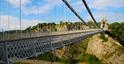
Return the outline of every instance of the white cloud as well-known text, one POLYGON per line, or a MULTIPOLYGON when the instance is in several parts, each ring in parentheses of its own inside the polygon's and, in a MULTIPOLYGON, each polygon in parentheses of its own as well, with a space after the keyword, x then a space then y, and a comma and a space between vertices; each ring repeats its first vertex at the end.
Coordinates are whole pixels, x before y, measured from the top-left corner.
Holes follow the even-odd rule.
MULTIPOLYGON (((117 9, 119 7, 124 7, 124 0, 86 0, 90 8, 92 8, 96 10, 95 14, 93 11, 93 13, 96 18, 96 19, 103 18, 107 18, 111 20, 109 21, 116 21, 117 18, 119 21, 123 20, 124 14, 109 12, 108 13, 109 9, 110 8, 117 9), (100 12, 103 11, 105 12, 100 12)), ((52 10, 55 6, 60 6, 60 5, 65 3, 62 3, 62 0, 53 0, 55 1, 51 0, 42 0, 46 3, 43 5, 35 5, 29 8, 30 7, 26 7, 27 4, 29 4, 33 3, 32 0, 22 0, 22 11, 25 15, 36 14, 34 15, 40 14, 47 13, 52 10), (38 10, 39 8, 39 12, 38 10)), ((73 3, 71 2, 72 5, 76 10, 77 11, 80 13, 81 12, 85 13, 87 12, 83 10, 85 10, 83 3, 82 4, 81 0, 77 0, 77 2, 73 2, 73 3)), ((8 2, 14 6, 19 7, 19 0, 8 0, 8 2)), ((72 0, 68 0, 66 1, 70 1, 72 0)), ((65 6, 64 4, 63 6, 65 6)))
MULTIPOLYGON (((116 0, 93 0, 91 3, 91 0, 86 0, 87 3, 90 8, 93 8, 97 10, 104 10, 108 9, 108 11, 110 7, 111 8, 115 9, 119 7, 124 7, 124 0, 118 0, 120 1, 116 0)), ((80 9, 78 10, 80 11, 84 10, 85 8, 84 9, 84 5, 82 1, 83 0, 79 0, 77 1, 72 3, 72 4, 76 9, 80 9), (83 10, 81 10, 81 9, 82 9, 83 10)))
MULTIPOLYGON (((0 22, 0 31, 1 29, 8 30, 18 30, 20 27, 19 21, 20 23, 19 18, 12 16, 5 15, 1 15, 0 18, 0 20, 3 20, 1 21, 0 22), (9 29, 8 26, 8 22, 9 22, 9 29), (9 20, 9 21, 8 21, 8 20, 9 20)), ((23 29, 25 29, 30 26, 33 26, 39 23, 41 21, 33 20, 28 20, 22 19, 21 22, 22 22, 21 27, 23 29)))
POLYGON ((124 0, 94 0, 93 2, 89 3, 90 5, 90 7, 97 9, 101 9, 112 8, 110 7, 115 8, 120 7, 124 7, 124 0))
MULTIPOLYGON (((110 22, 115 22, 124 21, 124 13, 121 13, 117 12, 119 13, 112 12, 115 10, 121 7, 124 7, 124 0, 94 0, 94 1, 89 3, 90 8, 93 8, 97 11, 94 13, 94 17, 95 15, 96 19, 100 19, 99 20, 103 18, 109 19, 107 20, 110 22), (111 7, 113 9, 115 9, 113 11, 109 11, 111 7)), ((88 2, 88 1, 87 0, 87 2, 88 2)))
POLYGON ((23 8, 23 13, 24 11, 25 15, 33 14, 37 15, 38 14, 46 13, 52 9, 52 5, 44 5, 40 7, 25 8, 23 8))
MULTIPOLYGON (((55 1, 51 0, 44 0, 45 4, 43 6, 42 4, 38 5, 34 5, 31 7, 27 7, 26 5, 33 3, 32 0, 21 0, 22 12, 24 12, 25 15, 34 14, 34 15, 46 13, 53 9, 55 6, 58 6, 62 4, 62 0, 53 0, 55 1)), ((19 4, 21 4, 19 2, 21 1, 19 0, 7 0, 8 4, 9 3, 15 7, 19 8, 19 4)), ((42 2, 42 1, 41 0, 41 2, 42 2)))
MULTIPOLYGON (((94 16, 98 21, 102 19, 103 18, 109 19, 108 20, 108 21, 112 22, 119 21, 117 22, 121 21, 124 21, 124 13, 117 13, 110 11, 109 12, 110 8, 111 8, 115 10, 119 8, 120 7, 124 7, 124 0, 118 0, 120 1, 116 0, 92 0, 92 3, 91 0, 87 0, 88 5, 92 11, 92 8, 96 10, 95 13, 93 10, 92 12, 94 16)), ((84 11, 85 9, 82 1, 80 0, 79 1, 72 3, 73 7, 77 10, 79 11, 77 12, 86 13, 88 12, 84 11)), ((88 14, 87 18, 89 19, 90 18, 88 14)))
POLYGON ((104 12, 98 12, 94 14, 95 17, 99 20, 100 20, 104 18, 108 19, 109 22, 120 22, 124 21, 124 14, 118 13, 114 13, 110 12, 112 13, 104 12))
POLYGON ((7 0, 6 1, 16 7, 19 7, 20 5, 20 1, 21 1, 21 5, 24 6, 29 3, 31 3, 31 0, 7 0))
POLYGON ((47 13, 50 11, 56 6, 60 6, 62 4, 62 0, 53 0, 55 1, 51 0, 45 0, 45 4, 44 5, 36 6, 38 5, 33 6, 30 8, 25 7, 24 6, 23 11, 26 15, 31 14, 36 14, 34 15, 47 13))
POLYGON ((74 2, 71 4, 74 9, 79 13, 87 11, 86 10, 86 9, 81 0, 74 2))

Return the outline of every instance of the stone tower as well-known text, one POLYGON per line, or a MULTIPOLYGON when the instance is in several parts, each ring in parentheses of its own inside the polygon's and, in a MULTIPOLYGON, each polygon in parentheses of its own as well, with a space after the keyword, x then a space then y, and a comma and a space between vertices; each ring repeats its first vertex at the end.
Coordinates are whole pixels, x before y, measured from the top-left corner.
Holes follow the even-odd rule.
POLYGON ((108 23, 106 19, 103 19, 100 24, 100 28, 102 28, 104 30, 108 30, 108 23))

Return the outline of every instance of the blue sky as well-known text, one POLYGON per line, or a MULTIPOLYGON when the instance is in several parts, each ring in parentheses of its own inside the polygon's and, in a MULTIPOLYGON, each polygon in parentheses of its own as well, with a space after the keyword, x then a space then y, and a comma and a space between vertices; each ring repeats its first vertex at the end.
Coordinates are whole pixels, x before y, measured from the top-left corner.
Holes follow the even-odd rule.
MULTIPOLYGON (((25 29, 26 27, 35 25, 40 22, 58 22, 62 20, 66 21, 70 21, 74 22, 75 21, 79 21, 79 20, 65 5, 62 1, 63 0, 21 0, 21 4, 22 10, 21 8, 22 24, 22 29, 25 29)), ((92 0, 86 0, 94 16, 98 22, 103 18, 109 19, 107 20, 110 22, 120 22, 124 21, 124 0, 92 0)), ((20 0, 0 0, 0 29, 8 30, 8 29, 12 30, 13 29, 19 29, 19 12, 20 8, 19 4, 20 0), (9 29, 7 26, 9 25, 9 29), (9 20, 9 24, 8 23, 9 20)), ((69 2, 85 21, 91 20, 91 19, 88 14, 81 0, 66 0, 69 2)))

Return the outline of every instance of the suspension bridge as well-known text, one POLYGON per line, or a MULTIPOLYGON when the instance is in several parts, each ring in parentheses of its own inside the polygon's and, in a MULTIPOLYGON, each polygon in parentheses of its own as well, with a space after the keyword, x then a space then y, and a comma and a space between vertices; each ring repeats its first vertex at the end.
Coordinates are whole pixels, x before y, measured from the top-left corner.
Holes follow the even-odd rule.
MULTIPOLYGON (((63 48, 65 46, 77 43, 85 39, 90 36, 95 35, 93 34, 103 33, 107 30, 106 25, 105 23, 101 24, 101 27, 98 25, 89 8, 85 0, 82 0, 82 2, 83 2, 85 6, 88 11, 89 14, 93 20, 97 27, 97 29, 78 30, 69 31, 53 32, 45 32, 29 33, 24 33, 20 32, 15 34, 6 33, 8 34, 6 34, 3 32, 0 33, 0 59, 3 64, 10 64, 10 62, 11 62, 18 59, 24 59, 32 57, 35 57, 45 52, 49 52, 54 50, 58 48, 63 48)), ((87 24, 73 8, 68 2, 69 1, 63 0, 62 0, 65 5, 78 17, 78 19, 84 23, 84 25, 88 26, 87 24)), ((20 27, 21 25, 21 0, 20 1, 20 27)), ((20 28, 21 30, 21 27, 20 28)))

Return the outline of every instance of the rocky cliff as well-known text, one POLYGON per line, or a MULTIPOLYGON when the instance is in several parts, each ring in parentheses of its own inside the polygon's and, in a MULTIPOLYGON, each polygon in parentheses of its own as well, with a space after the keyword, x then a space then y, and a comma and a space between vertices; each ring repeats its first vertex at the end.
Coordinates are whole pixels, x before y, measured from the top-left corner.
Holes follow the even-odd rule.
POLYGON ((98 34, 96 35, 95 35, 92 37, 90 39, 88 43, 88 44, 87 48, 86 53, 93 55, 95 55, 98 59, 103 60, 101 61, 105 64, 124 64, 124 47, 120 45, 117 41, 113 40, 112 38, 107 35, 103 36, 105 35, 98 34))
MULTIPOLYGON (((102 34, 98 34, 93 36, 92 36, 87 39, 83 40, 81 43, 75 44, 74 44, 70 46, 64 47, 66 48, 56 50, 54 54, 58 56, 60 58, 65 57, 65 59, 68 58, 72 58, 78 60, 78 62, 80 62, 79 60, 81 60, 81 62, 85 62, 86 61, 87 63, 85 64, 90 64, 89 61, 88 62, 86 58, 85 60, 85 57, 90 59, 94 56, 100 60, 101 62, 101 64, 103 63, 104 64, 124 64, 124 47, 119 44, 118 42, 107 35, 102 34), (89 55, 92 55, 92 57, 90 58, 89 57, 89 55), (79 56, 81 59, 81 56, 83 60, 79 59, 79 56), (88 53, 88 57, 87 55, 88 53)), ((94 62, 96 62, 96 60, 94 61, 93 59, 93 63, 94 62)), ((92 61, 92 60, 89 60, 91 61, 92 61)))

